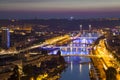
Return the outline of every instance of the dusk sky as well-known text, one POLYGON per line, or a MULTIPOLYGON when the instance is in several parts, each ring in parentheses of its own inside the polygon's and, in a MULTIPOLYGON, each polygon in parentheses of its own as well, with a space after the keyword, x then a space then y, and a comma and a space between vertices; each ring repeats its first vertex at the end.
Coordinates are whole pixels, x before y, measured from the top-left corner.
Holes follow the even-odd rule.
POLYGON ((67 18, 72 16, 76 18, 91 18, 108 17, 120 17, 120 0, 0 0, 0 19, 7 18, 36 18, 34 17, 41 18, 67 18))

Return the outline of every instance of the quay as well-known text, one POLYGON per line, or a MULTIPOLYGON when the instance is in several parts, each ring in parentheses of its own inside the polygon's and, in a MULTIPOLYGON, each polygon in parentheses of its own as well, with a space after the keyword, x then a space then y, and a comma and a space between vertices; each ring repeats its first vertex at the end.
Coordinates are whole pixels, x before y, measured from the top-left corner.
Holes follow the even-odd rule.
MULTIPOLYGON (((13 55, 3 55, 3 58, 1 55, 0 58, 1 56, 0 61, 0 76, 1 80, 12 80, 11 75, 12 77, 13 75, 15 80, 21 80, 22 77, 22 80, 24 76, 28 76, 30 74, 26 73, 28 71, 24 69, 28 68, 26 69, 34 67, 39 68, 43 66, 43 62, 46 66, 47 65, 46 62, 56 63, 56 65, 55 64, 53 65, 58 66, 61 65, 60 58, 63 56, 57 55, 43 55, 39 54, 33 55, 29 54, 25 55, 27 54, 22 55, 24 54, 17 54, 13 55), (17 75, 17 79, 15 79, 15 78, 14 74, 17 75)), ((64 59, 63 61, 64 64, 64 59)), ((65 58, 61 58, 63 59, 65 58)), ((33 72, 32 74, 34 74, 33 72)))

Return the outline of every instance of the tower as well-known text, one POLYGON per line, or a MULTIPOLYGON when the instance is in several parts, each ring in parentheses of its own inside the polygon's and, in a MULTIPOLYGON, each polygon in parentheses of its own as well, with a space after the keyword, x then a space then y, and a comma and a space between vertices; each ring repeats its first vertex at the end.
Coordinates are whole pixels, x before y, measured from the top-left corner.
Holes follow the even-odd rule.
POLYGON ((5 27, 3 27, 2 30, 2 46, 4 49, 8 49, 10 46, 10 36, 9 29, 5 27))
POLYGON ((90 32, 92 28, 90 24, 89 26, 89 30, 90 32))
POLYGON ((80 25, 80 31, 82 31, 82 25, 80 25))

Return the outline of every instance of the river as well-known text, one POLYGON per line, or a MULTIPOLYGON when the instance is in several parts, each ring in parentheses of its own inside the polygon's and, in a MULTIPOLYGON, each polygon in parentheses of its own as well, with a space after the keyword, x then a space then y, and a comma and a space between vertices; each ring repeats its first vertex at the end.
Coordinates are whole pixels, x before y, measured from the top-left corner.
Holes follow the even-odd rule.
MULTIPOLYGON (((89 64, 85 62, 90 62, 90 59, 89 58, 85 58, 85 57, 64 57, 66 62, 68 63, 68 66, 65 71, 62 72, 60 80, 91 80, 89 79, 89 70, 91 66, 90 66, 90 63, 89 64), (83 63, 82 65, 81 63, 83 63), (84 63, 86 63, 85 65, 84 63)), ((88 50, 79 48, 78 50, 72 49, 71 50, 69 49, 66 52, 64 49, 61 49, 61 52, 62 54, 86 54, 87 55, 90 52, 88 50)))
POLYGON ((75 57, 69 57, 69 63, 68 61, 68 57, 65 58, 65 59, 68 63, 68 67, 62 72, 60 80, 90 80, 89 77, 89 76, 90 63, 88 64, 80 64, 80 62, 86 62, 90 61, 89 58, 85 58, 75 57))

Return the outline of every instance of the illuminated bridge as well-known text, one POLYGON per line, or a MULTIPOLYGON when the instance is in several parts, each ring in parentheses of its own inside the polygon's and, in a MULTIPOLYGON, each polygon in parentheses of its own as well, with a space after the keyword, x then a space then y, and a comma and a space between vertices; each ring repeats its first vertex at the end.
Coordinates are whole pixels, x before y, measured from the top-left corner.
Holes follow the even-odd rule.
MULTIPOLYGON (((42 48, 49 48, 47 47, 52 48, 59 48, 61 50, 62 54, 70 53, 74 53, 81 54, 85 52, 83 51, 87 51, 86 55, 87 53, 88 55, 88 53, 91 48, 91 46, 94 40, 95 41, 99 36, 100 35, 96 36, 94 36, 90 35, 92 36, 88 36, 86 35, 91 33, 86 33, 82 34, 81 33, 77 34, 77 36, 71 37, 68 35, 67 35, 56 37, 52 39, 47 40, 41 44, 42 43, 34 45, 30 47, 23 49, 17 52, 18 53, 30 50, 41 47, 42 48), (71 43, 67 45, 63 46, 59 46, 55 45, 58 43, 56 42, 61 42, 65 40, 67 39, 66 43, 67 41, 71 41, 71 43)), ((54 52, 51 54, 55 54, 55 50, 54 52)))
POLYGON ((99 55, 95 55, 89 54, 85 55, 87 54, 63 54, 60 56, 69 57, 75 56, 82 57, 95 57, 100 58, 104 56, 105 57, 109 57, 104 55, 103 56, 99 55))
MULTIPOLYGON (((99 57, 99 54, 98 56, 94 55, 90 55, 89 52, 90 51, 92 47, 92 43, 98 38, 96 37, 79 37, 75 39, 71 42, 71 43, 65 46, 51 46, 51 48, 56 48, 60 49, 62 57, 63 56, 75 56, 88 57, 99 57)), ((49 54, 56 54, 58 50, 54 51, 49 54)), ((50 46, 49 47, 50 49, 50 46)))
MULTIPOLYGON (((22 52, 33 49, 41 47, 45 47, 46 45, 46 47, 50 45, 54 45, 58 42, 60 41, 64 41, 64 39, 73 40, 73 45, 76 45, 76 47, 79 43, 79 45, 84 44, 91 44, 95 39, 96 41, 97 37, 75 37, 77 38, 73 37, 71 37, 66 35, 64 36, 60 37, 62 36, 52 39, 48 40, 45 40, 47 41, 41 44, 37 44, 27 48, 23 49, 19 51, 18 52, 18 53, 22 52)), ((68 46, 69 46, 69 45, 68 44, 68 46)))

